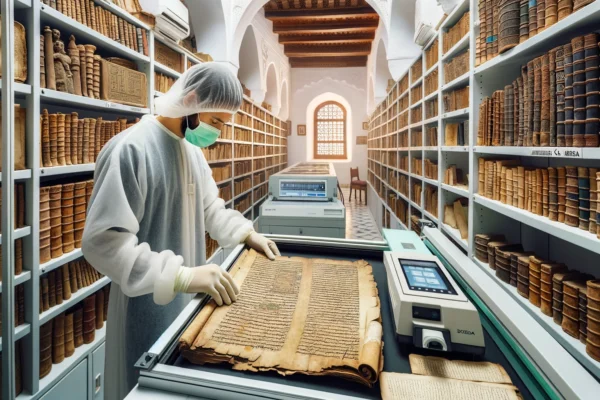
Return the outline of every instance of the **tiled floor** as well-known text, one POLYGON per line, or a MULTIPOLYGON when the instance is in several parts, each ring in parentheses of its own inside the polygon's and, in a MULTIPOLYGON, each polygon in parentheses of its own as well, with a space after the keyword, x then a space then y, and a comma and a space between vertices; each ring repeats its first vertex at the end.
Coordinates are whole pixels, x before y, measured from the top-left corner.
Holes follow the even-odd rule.
POLYGON ((341 188, 344 195, 346 211, 346 239, 373 240, 383 240, 372 215, 368 207, 364 203, 364 197, 363 202, 355 201, 354 198, 354 194, 351 202, 349 202, 349 188, 341 188))

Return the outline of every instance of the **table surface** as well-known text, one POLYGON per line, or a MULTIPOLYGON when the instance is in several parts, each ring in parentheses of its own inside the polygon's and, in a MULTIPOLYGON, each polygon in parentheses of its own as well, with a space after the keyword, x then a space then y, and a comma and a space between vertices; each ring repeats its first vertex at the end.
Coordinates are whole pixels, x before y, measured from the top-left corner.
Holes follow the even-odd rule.
MULTIPOLYGON (((369 399, 381 399, 379 385, 369 388, 357 383, 330 376, 309 376, 298 374, 284 377, 272 372, 260 373, 233 371, 230 366, 225 364, 207 365, 194 365, 179 355, 174 361, 173 365, 184 368, 252 379, 303 388, 369 399)), ((382 258, 383 252, 379 258, 362 257, 372 265, 374 277, 377 284, 381 301, 381 312, 383 325, 384 355, 384 371, 390 372, 411 373, 408 354, 402 352, 398 343, 395 338, 394 324, 390 304, 386 273, 382 258)), ((481 360, 501 364, 509 374, 514 384, 518 388, 525 399, 533 398, 526 387, 488 333, 484 330, 486 349, 485 353, 481 360)), ((330 252, 327 254, 286 251, 286 246, 279 246, 283 256, 295 256, 312 258, 316 257, 334 259, 341 259, 355 261, 361 259, 361 257, 353 257, 345 253, 343 257, 330 252)), ((448 354, 437 354, 437 355, 448 358, 471 360, 470 355, 448 354)), ((420 354, 433 355, 430 351, 419 350, 420 354)), ((192 397, 166 397, 172 399, 184 399, 192 397)))

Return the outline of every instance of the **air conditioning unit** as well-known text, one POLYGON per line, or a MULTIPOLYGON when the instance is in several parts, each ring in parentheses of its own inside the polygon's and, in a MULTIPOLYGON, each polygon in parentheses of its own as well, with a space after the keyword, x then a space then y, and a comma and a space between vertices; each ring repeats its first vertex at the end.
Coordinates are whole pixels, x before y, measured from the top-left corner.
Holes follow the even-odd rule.
POLYGON ((155 16, 155 25, 154 30, 169 39, 176 43, 190 35, 189 12, 186 6, 180 0, 138 0, 143 10, 155 16))
POLYGON ((435 36, 436 32, 435 28, 443 15, 442 11, 436 0, 417 0, 415 4, 415 30, 414 39, 415 43, 421 46, 425 45, 435 36))

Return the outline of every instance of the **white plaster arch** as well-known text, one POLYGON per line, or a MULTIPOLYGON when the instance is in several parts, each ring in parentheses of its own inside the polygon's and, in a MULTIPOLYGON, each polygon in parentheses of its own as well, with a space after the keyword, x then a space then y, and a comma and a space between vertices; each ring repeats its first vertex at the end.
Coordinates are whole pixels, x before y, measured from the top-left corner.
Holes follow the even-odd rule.
POLYGON ((228 52, 229 44, 225 14, 225 9, 229 4, 220 0, 205 0, 201 1, 193 0, 187 0, 185 3, 189 11, 190 21, 196 40, 196 46, 199 51, 210 54, 215 61, 223 62, 228 60, 229 56, 228 52))
POLYGON ((415 0, 392 0, 390 6, 390 23, 388 33, 389 40, 386 44, 388 64, 391 74, 394 80, 398 81, 415 59, 415 58, 421 54, 421 47, 414 43, 415 21, 415 0))
MULTIPOLYGON (((314 112, 317 107, 324 102, 329 101, 334 101, 340 103, 346 110, 346 142, 347 160, 330 160, 336 162, 352 162, 354 137, 352 118, 353 116, 352 108, 349 102, 341 95, 331 92, 326 92, 317 96, 310 101, 306 110, 306 148, 307 160, 314 160, 314 138, 315 134, 314 129, 314 112)), ((328 160, 319 159, 319 161, 326 161, 328 160)))
POLYGON ((278 115, 280 107, 280 94, 279 75, 274 61, 268 65, 267 70, 265 76, 265 86, 266 88, 264 101, 265 101, 271 105, 273 114, 278 115))
POLYGON ((262 78, 263 74, 259 55, 260 49, 258 44, 253 26, 249 25, 244 36, 240 50, 240 58, 244 60, 238 71, 238 76, 241 81, 251 92, 251 97, 258 102, 262 102, 265 96, 265 91, 262 78))
POLYGON ((284 80, 281 86, 280 102, 281 104, 279 112, 279 118, 283 120, 287 120, 289 115, 289 102, 288 100, 289 92, 287 80, 284 80))
POLYGON ((374 72, 372 76, 372 83, 374 83, 373 92, 375 104, 377 104, 383 100, 387 95, 387 87, 388 79, 392 79, 387 60, 387 47, 384 40, 379 40, 374 56, 374 72))

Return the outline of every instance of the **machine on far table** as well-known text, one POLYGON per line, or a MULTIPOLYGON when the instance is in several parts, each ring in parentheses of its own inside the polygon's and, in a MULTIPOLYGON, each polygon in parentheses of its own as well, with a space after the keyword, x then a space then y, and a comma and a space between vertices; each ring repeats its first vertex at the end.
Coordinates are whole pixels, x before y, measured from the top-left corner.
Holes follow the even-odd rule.
POLYGON ((298 163, 269 177, 269 197, 260 207, 259 229, 260 233, 306 236, 344 238, 346 221, 345 207, 338 198, 337 188, 338 184, 336 173, 331 163, 312 163, 298 163))

